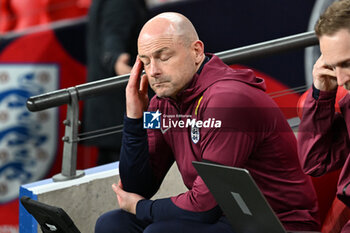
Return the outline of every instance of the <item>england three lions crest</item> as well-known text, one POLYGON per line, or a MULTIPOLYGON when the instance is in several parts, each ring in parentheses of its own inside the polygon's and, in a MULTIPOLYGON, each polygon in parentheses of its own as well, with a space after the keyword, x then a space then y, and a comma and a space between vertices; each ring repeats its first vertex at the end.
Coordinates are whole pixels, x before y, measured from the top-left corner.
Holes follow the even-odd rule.
POLYGON ((59 75, 59 71, 57 65, 45 64, 13 64, 9 63, 0 65, 0 203, 4 203, 17 198, 20 184, 29 183, 44 178, 50 168, 56 154, 58 131, 58 116, 57 108, 53 108, 35 113, 29 112, 26 107, 26 102, 29 97, 58 89, 59 75))
POLYGON ((194 124, 191 128, 191 138, 194 144, 197 144, 200 138, 200 133, 199 128, 195 125, 194 124))

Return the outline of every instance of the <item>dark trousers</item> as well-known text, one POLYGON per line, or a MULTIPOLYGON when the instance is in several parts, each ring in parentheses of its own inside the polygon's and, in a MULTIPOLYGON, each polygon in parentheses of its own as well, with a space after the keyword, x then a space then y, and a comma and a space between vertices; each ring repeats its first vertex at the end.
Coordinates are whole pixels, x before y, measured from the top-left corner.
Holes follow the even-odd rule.
POLYGON ((197 222, 177 219, 153 223, 149 223, 138 220, 135 215, 126 212, 122 210, 114 210, 104 214, 97 220, 95 228, 95 233, 234 233, 230 225, 225 217, 221 217, 216 223, 212 224, 208 224, 197 222))

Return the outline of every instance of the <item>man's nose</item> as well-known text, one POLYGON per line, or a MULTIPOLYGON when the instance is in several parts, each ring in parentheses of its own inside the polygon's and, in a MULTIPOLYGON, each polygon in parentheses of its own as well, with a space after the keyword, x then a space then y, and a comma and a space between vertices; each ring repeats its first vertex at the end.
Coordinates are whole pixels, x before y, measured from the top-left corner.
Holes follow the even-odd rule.
POLYGON ((350 73, 349 69, 346 69, 338 67, 337 66, 336 71, 337 82, 339 86, 343 86, 345 83, 350 81, 350 73))
POLYGON ((156 62, 158 61, 151 61, 150 66, 150 75, 153 77, 157 77, 160 73, 161 75, 161 70, 158 63, 156 62))

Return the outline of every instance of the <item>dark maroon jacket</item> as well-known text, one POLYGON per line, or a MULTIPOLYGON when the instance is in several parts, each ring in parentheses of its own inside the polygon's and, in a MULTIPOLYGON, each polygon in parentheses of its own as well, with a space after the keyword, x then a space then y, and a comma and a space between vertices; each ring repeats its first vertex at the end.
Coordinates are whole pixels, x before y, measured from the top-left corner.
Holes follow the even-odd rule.
POLYGON ((315 192, 309 177, 305 175, 301 169, 297 154, 296 140, 294 135, 278 106, 265 92, 265 83, 263 79, 257 78, 251 70, 235 70, 227 66, 217 56, 212 56, 210 60, 206 63, 200 73, 195 75, 186 89, 178 94, 176 101, 172 99, 155 97, 150 101, 149 111, 160 111, 163 119, 162 130, 148 129, 148 137, 138 129, 141 125, 137 120, 125 119, 122 156, 120 163, 120 175, 125 188, 149 197, 156 191, 174 160, 179 169, 184 183, 189 191, 170 198, 172 204, 165 204, 166 200, 154 201, 140 201, 137 206, 137 217, 153 221, 157 221, 178 217, 172 214, 171 205, 190 214, 195 213, 208 213, 197 218, 204 221, 213 222, 218 218, 217 204, 201 178, 198 175, 191 162, 205 160, 231 166, 242 167, 248 169, 270 204, 284 225, 288 230, 318 230, 317 202, 315 192), (170 129, 168 121, 175 122, 182 121, 186 122, 187 118, 208 123, 209 127, 181 127, 172 125, 170 129), (140 149, 142 141, 148 139, 147 149, 140 149), (130 139, 138 146, 131 146, 130 139), (162 203, 167 207, 167 211, 162 207, 162 203), (147 156, 143 154, 148 150, 147 156), (148 192, 143 191, 148 188, 148 192), (141 132, 136 133, 137 129, 141 132))
POLYGON ((338 183, 337 194, 338 198, 343 201, 346 205, 350 207, 350 190, 348 186, 350 182, 350 140, 349 136, 350 128, 350 95, 348 94, 339 101, 340 113, 335 111, 334 105, 337 91, 328 92, 320 91, 313 87, 306 98, 303 109, 303 114, 298 135, 298 150, 301 163, 304 171, 313 176, 320 176, 328 172, 342 168, 338 183))

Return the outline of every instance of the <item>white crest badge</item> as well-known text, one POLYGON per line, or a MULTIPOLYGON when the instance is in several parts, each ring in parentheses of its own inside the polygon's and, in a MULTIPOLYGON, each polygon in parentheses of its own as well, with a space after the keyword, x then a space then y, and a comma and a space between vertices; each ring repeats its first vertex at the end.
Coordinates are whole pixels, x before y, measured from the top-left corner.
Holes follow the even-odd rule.
POLYGON ((4 203, 12 200, 18 197, 19 190, 19 186, 23 184, 33 182, 43 178, 51 167, 56 155, 58 131, 58 109, 54 108, 33 113, 28 111, 26 107, 26 102, 29 97, 58 89, 59 77, 59 69, 57 65, 49 64, 33 64, 7 63, 0 65, 0 203, 4 203))
POLYGON ((199 139, 200 139, 200 135, 199 128, 194 124, 191 128, 191 138, 194 144, 198 143, 199 139))

